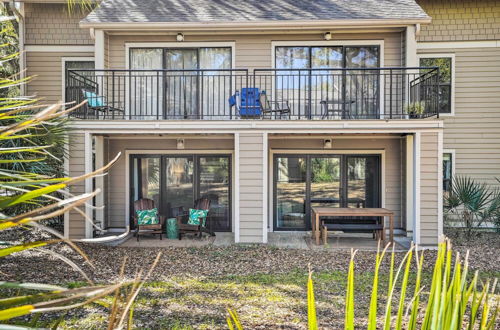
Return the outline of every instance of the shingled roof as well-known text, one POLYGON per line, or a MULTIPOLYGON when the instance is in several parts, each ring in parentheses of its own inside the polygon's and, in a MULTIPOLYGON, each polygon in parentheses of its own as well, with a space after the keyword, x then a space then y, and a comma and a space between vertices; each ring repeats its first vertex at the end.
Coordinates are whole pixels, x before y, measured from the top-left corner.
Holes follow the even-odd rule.
POLYGON ((368 20, 424 20, 430 18, 414 0, 105 0, 81 22, 85 25, 104 23, 234 23, 270 22, 316 20, 326 21, 331 20, 351 20, 355 19, 368 20))

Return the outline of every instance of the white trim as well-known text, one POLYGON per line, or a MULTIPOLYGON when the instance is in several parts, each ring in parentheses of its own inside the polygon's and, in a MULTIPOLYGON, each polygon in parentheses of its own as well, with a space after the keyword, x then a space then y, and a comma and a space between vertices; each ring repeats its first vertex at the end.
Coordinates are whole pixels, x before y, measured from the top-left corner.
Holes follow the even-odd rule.
POLYGON ((287 121, 257 120, 240 120, 224 121, 206 120, 202 121, 198 120, 141 121, 119 120, 76 120, 69 123, 74 130, 80 130, 100 132, 107 134, 116 133, 136 133, 153 134, 172 133, 179 134, 184 133, 191 134, 200 132, 201 126, 204 133, 230 133, 247 131, 252 132, 267 131, 271 133, 313 133, 331 133, 335 132, 344 133, 351 131, 358 133, 387 133, 410 132, 422 129, 440 129, 444 126, 442 120, 357 120, 347 121, 333 120, 287 121))
POLYGON ((104 31, 102 30, 95 30, 95 67, 98 69, 105 69, 105 38, 104 31))
POLYGON ((216 42, 205 41, 201 42, 142 42, 125 43, 125 49, 126 69, 130 69, 130 59, 129 55, 130 51, 130 48, 191 48, 214 47, 231 47, 231 68, 235 69, 236 65, 235 58, 235 52, 236 44, 234 41, 226 42, 216 42))
MULTIPOLYGON (((293 41, 271 41, 271 49, 272 69, 276 68, 276 60, 275 51, 276 47, 298 47, 302 46, 306 47, 313 46, 378 46, 380 51, 379 58, 379 67, 384 67, 385 59, 384 55, 385 51, 385 43, 384 39, 378 40, 345 40, 335 39, 335 40, 303 41, 291 40, 293 41)), ((384 103, 385 99, 383 94, 385 89, 381 88, 379 94, 380 104, 379 113, 382 119, 383 118, 385 105, 384 103)), ((380 75, 380 86, 385 86, 384 75, 380 75)))
POLYGON ((452 178, 455 176, 456 172, 455 166, 456 164, 456 153, 455 149, 443 149, 442 152, 442 154, 448 153, 451 154, 452 168, 452 174, 451 172, 452 178))
MULTIPOLYGON (((92 168, 92 134, 86 131, 84 139, 84 165, 85 173, 91 173, 93 169, 92 168)), ((92 224, 85 218, 85 238, 92 238, 93 228, 92 224)), ((88 201, 85 207, 85 213, 87 217, 93 220, 93 211, 89 204, 93 203, 92 201, 88 201)), ((85 181, 85 193, 91 193, 93 189, 92 188, 92 178, 87 178, 85 181)))
MULTIPOLYGON (((148 150, 140 149, 142 150, 126 149, 125 152, 125 192, 126 196, 125 209, 124 228, 129 227, 130 211, 131 202, 130 197, 130 155, 154 154, 155 155, 173 155, 192 154, 196 155, 201 154, 218 154, 231 155, 231 158, 236 158, 235 152, 232 150, 221 150, 199 149, 189 149, 179 150, 175 149, 167 150, 163 149, 163 150, 154 149, 148 150)), ((233 194, 237 186, 234 185, 234 179, 233 182, 233 194)), ((135 137, 129 137, 132 139, 135 137)), ((235 205, 234 201, 232 205, 235 205)), ((235 220, 231 221, 235 223, 235 220)))
POLYGON ((414 197, 415 193, 414 180, 414 135, 407 135, 405 140, 406 146, 406 171, 405 175, 406 193, 406 228, 407 234, 410 232, 413 238, 414 232, 414 197))
MULTIPOLYGON (((354 149, 271 149, 271 160, 270 162, 273 169, 272 173, 274 173, 274 154, 295 154, 300 155, 304 154, 339 155, 348 155, 352 154, 357 155, 380 155, 381 159, 381 196, 382 207, 383 209, 386 205, 386 149, 362 149, 358 150, 354 149)), ((272 201, 270 205, 271 205, 271 209, 274 209, 274 196, 272 196, 272 201)), ((271 223, 274 224, 274 212, 272 212, 272 219, 271 223)), ((273 191, 271 195, 274 194, 274 186, 271 191, 273 191)), ((271 231, 275 229, 271 227, 271 231)), ((274 181, 274 177, 272 180, 274 181)))
POLYGON ((442 168, 443 162, 443 132, 438 132, 438 156, 437 167, 438 171, 437 175, 438 193, 438 197, 437 195, 438 201, 438 242, 442 242, 444 232, 443 229, 443 196, 444 198, 443 191, 443 166, 442 168))
MULTIPOLYGON (((66 62, 75 61, 85 61, 89 62, 93 61, 95 63, 95 58, 93 57, 61 57, 61 66, 62 64, 61 73, 62 75, 61 98, 65 104, 66 100, 65 97, 66 75, 66 62)), ((95 64, 94 65, 95 68, 95 64)))
POLYGON ((420 186, 421 188, 420 179, 420 170, 421 166, 420 162, 421 150, 421 132, 416 132, 414 138, 414 167, 414 204, 414 228, 413 237, 415 244, 420 244, 421 240, 421 236, 420 227, 421 227, 420 220, 420 212, 421 214, 420 205, 421 193, 420 186))
MULTIPOLYGON (((65 140, 65 150, 68 151, 68 154, 64 156, 63 168, 64 170, 64 176, 69 177, 69 158, 71 153, 70 149, 69 136, 70 135, 66 134, 65 140)), ((69 228, 70 212, 65 212, 64 215, 64 238, 69 238, 69 228)), ((68 188, 64 189, 69 192, 68 188)), ((65 197, 69 199, 69 195, 65 197)))
POLYGON ((365 28, 384 27, 401 27, 416 24, 427 24, 431 23, 431 18, 392 19, 380 18, 376 19, 349 19, 327 20, 315 20, 311 19, 305 20, 274 21, 266 20, 223 22, 124 22, 116 22, 112 23, 106 22, 80 22, 80 28, 96 28, 110 30, 149 30, 153 29, 167 31, 198 31, 202 30, 219 31, 238 31, 255 30, 259 31, 266 30, 303 30, 307 28, 323 28, 328 29, 333 27, 337 28, 346 27, 361 27, 365 28))
POLYGON ((476 48, 496 48, 500 47, 500 40, 492 40, 488 41, 461 41, 439 42, 417 42, 417 50, 430 49, 449 49, 453 48, 453 49, 476 48))
POLYGON ((262 147, 263 149, 262 154, 263 160, 262 167, 263 165, 262 181, 263 187, 262 204, 262 216, 263 228, 262 226, 263 234, 263 239, 262 243, 268 243, 268 222, 269 220, 267 216, 268 210, 268 154, 269 156, 268 149, 268 133, 264 131, 263 136, 263 143, 262 147))
POLYGON ((455 53, 418 53, 417 56, 419 63, 421 58, 451 58, 451 96, 450 113, 440 113, 439 116, 442 117, 449 117, 455 115, 455 87, 456 83, 455 72, 456 72, 455 65, 455 53))
MULTIPOLYGON (((106 207, 105 198, 105 193, 104 189, 105 185, 105 176, 98 176, 94 178, 95 188, 101 189, 101 192, 94 198, 97 209, 95 211, 95 217, 94 221, 100 228, 104 230, 106 226, 105 221, 105 212, 104 207, 106 207)), ((94 155, 95 169, 101 168, 107 164, 105 164, 104 153, 104 136, 100 135, 96 135, 94 138, 94 149, 95 153, 94 155)))
POLYGON ((234 137, 234 180, 235 184, 234 188, 234 199, 233 203, 234 209, 234 239, 235 243, 240 243, 240 134, 235 132, 234 137))
POLYGON ((95 50, 95 47, 92 45, 83 46, 61 45, 26 45, 25 47, 25 51, 30 52, 66 52, 64 53, 71 52, 92 52, 92 54, 95 50))

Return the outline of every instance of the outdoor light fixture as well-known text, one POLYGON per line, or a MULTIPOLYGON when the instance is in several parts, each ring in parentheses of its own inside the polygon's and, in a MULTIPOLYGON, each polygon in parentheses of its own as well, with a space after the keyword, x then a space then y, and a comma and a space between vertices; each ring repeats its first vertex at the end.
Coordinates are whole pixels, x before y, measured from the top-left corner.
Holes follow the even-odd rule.
POLYGON ((184 35, 182 33, 178 33, 176 36, 176 40, 179 42, 185 41, 184 40, 184 35))
POLYGON ((184 139, 177 139, 177 149, 184 149, 185 147, 185 143, 184 139))
POLYGON ((324 148, 327 149, 331 149, 332 147, 332 139, 325 139, 324 142, 324 148))
POLYGON ((325 32, 323 37, 325 38, 323 39, 328 41, 332 39, 332 35, 331 32, 325 32))

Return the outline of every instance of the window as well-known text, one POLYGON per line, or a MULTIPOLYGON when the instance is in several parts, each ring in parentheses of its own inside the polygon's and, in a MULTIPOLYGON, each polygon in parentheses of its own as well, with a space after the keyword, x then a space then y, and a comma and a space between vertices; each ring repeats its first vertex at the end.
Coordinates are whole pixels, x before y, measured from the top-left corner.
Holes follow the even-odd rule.
POLYGON ((276 46, 275 51, 275 68, 278 69, 275 86, 276 86, 276 99, 287 99, 299 113, 309 117, 325 118, 325 104, 330 104, 330 110, 335 116, 344 117, 355 117, 367 119, 377 118, 379 114, 379 95, 380 75, 378 71, 360 71, 350 70, 346 72, 340 69, 376 68, 380 66, 380 46, 276 46))
POLYGON ((432 58, 429 54, 428 56, 422 56, 420 59, 420 66, 425 67, 438 67, 440 72, 439 95, 440 100, 439 109, 440 113, 448 114, 452 113, 453 94, 453 90, 452 86, 454 82, 453 83, 454 68, 453 57, 450 56, 432 55, 432 58))
POLYGON ((452 181, 453 173, 453 154, 451 153, 444 153, 443 156, 443 191, 446 192, 450 192, 451 190, 452 181))
MULTIPOLYGON (((70 57, 66 58, 62 58, 63 72, 63 95, 65 100, 75 100, 79 99, 77 94, 81 92, 81 88, 80 84, 75 84, 78 86, 71 86, 73 85, 70 79, 68 79, 69 75, 69 70, 93 70, 95 67, 95 61, 91 58, 73 58, 70 57)), ((90 71, 84 71, 77 73, 83 75, 92 76, 94 72, 90 71)))

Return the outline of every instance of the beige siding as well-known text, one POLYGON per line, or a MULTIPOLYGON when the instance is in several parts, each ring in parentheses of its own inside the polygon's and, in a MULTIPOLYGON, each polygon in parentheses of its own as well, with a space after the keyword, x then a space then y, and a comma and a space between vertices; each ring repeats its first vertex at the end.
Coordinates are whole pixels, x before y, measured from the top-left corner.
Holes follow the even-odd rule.
POLYGON ((444 149, 454 149, 456 158, 455 165, 457 175, 468 175, 491 184, 498 184, 494 177, 500 177, 500 113, 499 109, 500 99, 500 48, 469 48, 467 49, 437 49, 432 51, 436 53, 450 53, 455 54, 456 65, 455 70, 455 116, 449 117, 444 117, 444 149))
POLYGON ((62 52, 27 52, 26 56, 27 64, 27 75, 34 77, 34 80, 29 83, 27 89, 28 95, 34 95, 39 98, 44 102, 54 103, 63 100, 62 91, 63 78, 62 67, 62 57, 94 57, 93 53, 76 53, 72 52, 68 53, 62 52))
POLYGON ((264 217, 263 210, 263 174, 264 170, 263 163, 263 134, 255 133, 240 133, 239 146, 240 151, 239 158, 239 184, 240 194, 239 198, 240 210, 239 218, 240 222, 240 243, 263 243, 263 221, 264 217))
MULTIPOLYGON (((125 226, 126 206, 126 195, 127 191, 126 182, 126 162, 128 161, 125 154, 127 150, 131 151, 135 150, 139 151, 150 150, 160 151, 161 150, 176 150, 176 140, 167 138, 151 140, 149 139, 134 139, 133 137, 129 139, 110 139, 108 147, 108 158, 113 159, 119 152, 123 153, 121 157, 115 165, 111 168, 108 178, 107 217, 109 226, 122 228, 125 226)), ((233 139, 221 139, 185 138, 185 150, 207 150, 207 154, 211 150, 233 150, 233 139)))
POLYGON ((417 0, 417 2, 432 18, 432 24, 422 26, 419 41, 457 41, 480 40, 495 40, 500 39, 500 2, 495 0, 417 0))
MULTIPOLYGON (((69 176, 74 177, 85 174, 84 145, 84 133, 75 133, 70 135, 69 156, 69 176)), ((69 238, 84 238, 85 234, 85 220, 83 216, 75 211, 71 211, 69 217, 69 238)), ((70 186, 70 192, 73 194, 81 194, 85 192, 85 182, 80 182, 70 186)), ((79 208, 84 212, 85 212, 84 206, 79 208)))
POLYGON ((438 153, 438 133, 421 133, 420 154, 420 231, 421 245, 436 245, 438 241, 438 184, 442 184, 438 180, 438 171, 442 170, 441 164, 439 164, 438 153))
MULTIPOLYGON (((333 136, 333 147, 337 150, 367 150, 376 153, 385 152, 385 207, 395 212, 395 228, 403 228, 401 212, 402 208, 401 200, 402 192, 404 189, 404 184, 401 179, 401 142, 399 137, 394 136, 387 138, 347 139, 336 139, 333 136)), ((310 153, 323 149, 323 139, 307 139, 301 140, 297 139, 289 140, 270 140, 270 148, 283 150, 290 149, 292 144, 294 150, 312 149, 310 153)), ((360 151, 360 154, 364 153, 360 151)))
MULTIPOLYGON (((281 34, 234 35, 187 36, 185 41, 192 42, 235 42, 235 56, 236 68, 271 68, 273 63, 272 58, 272 41, 322 41, 322 34, 318 32, 313 34, 298 34, 294 35, 290 34, 285 35, 281 34)), ((109 38, 109 57, 110 67, 116 69, 124 69, 126 66, 126 51, 125 44, 137 42, 175 42, 175 36, 145 35, 111 35, 109 38)), ((384 66, 401 66, 401 32, 388 33, 356 34, 335 35, 335 40, 384 40, 385 48, 384 56, 385 60, 384 66)), ((360 45, 366 44, 360 41, 360 45)))
POLYGON ((90 45, 94 43, 90 36, 89 30, 79 28, 79 21, 87 14, 82 12, 77 8, 69 14, 67 4, 38 4, 28 3, 25 7, 25 43, 28 45, 90 45))

